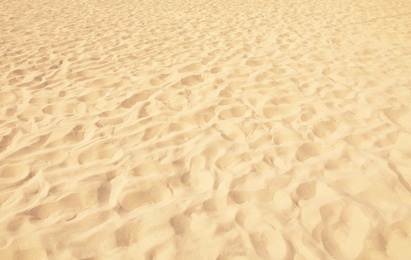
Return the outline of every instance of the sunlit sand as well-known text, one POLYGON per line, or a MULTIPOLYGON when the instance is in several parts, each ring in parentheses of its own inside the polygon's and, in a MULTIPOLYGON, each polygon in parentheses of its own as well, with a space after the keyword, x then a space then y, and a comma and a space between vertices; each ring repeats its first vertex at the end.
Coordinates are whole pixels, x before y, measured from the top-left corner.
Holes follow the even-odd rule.
POLYGON ((410 259, 411 236, 411 1, 406 0, 270 0, 197 0, 70 0, 3 0, 0 6, 0 259, 196 259, 392 259, 410 259))

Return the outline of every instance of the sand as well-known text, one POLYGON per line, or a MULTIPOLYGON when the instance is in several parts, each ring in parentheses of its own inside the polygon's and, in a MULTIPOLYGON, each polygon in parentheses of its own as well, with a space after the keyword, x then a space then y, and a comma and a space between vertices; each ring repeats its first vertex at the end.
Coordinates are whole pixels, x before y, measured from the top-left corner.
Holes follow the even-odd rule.
POLYGON ((410 259, 411 229, 411 2, 407 0, 252 0, 160 0, 7 0, 0 4, 0 259, 348 259, 410 259))

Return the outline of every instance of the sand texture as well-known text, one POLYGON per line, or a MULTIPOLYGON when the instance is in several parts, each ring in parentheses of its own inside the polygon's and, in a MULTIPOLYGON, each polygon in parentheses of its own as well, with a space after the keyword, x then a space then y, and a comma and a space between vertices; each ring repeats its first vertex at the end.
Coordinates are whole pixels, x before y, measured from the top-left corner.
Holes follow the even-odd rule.
POLYGON ((0 5, 0 259, 34 260, 41 259, 266 259, 409 260, 411 247, 411 0, 79 0, 1 0, 0 5))

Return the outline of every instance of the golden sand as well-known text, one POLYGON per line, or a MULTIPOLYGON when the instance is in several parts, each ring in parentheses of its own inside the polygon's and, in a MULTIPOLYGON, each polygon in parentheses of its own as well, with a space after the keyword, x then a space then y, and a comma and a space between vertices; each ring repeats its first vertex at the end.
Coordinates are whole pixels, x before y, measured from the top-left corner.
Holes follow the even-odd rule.
POLYGON ((299 259, 410 259, 411 229, 411 2, 406 0, 111 0, 3 0, 0 7, 0 259, 299 259))

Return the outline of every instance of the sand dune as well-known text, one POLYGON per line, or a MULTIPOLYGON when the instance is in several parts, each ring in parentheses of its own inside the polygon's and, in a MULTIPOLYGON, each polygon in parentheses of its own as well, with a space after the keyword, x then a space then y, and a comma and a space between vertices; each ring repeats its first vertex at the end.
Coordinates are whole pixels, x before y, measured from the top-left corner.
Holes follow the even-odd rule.
POLYGON ((351 259, 408 259, 411 241, 411 2, 404 0, 352 0, 256 1, 121 0, 23 1, 9 0, 0 4, 0 259, 351 259))

